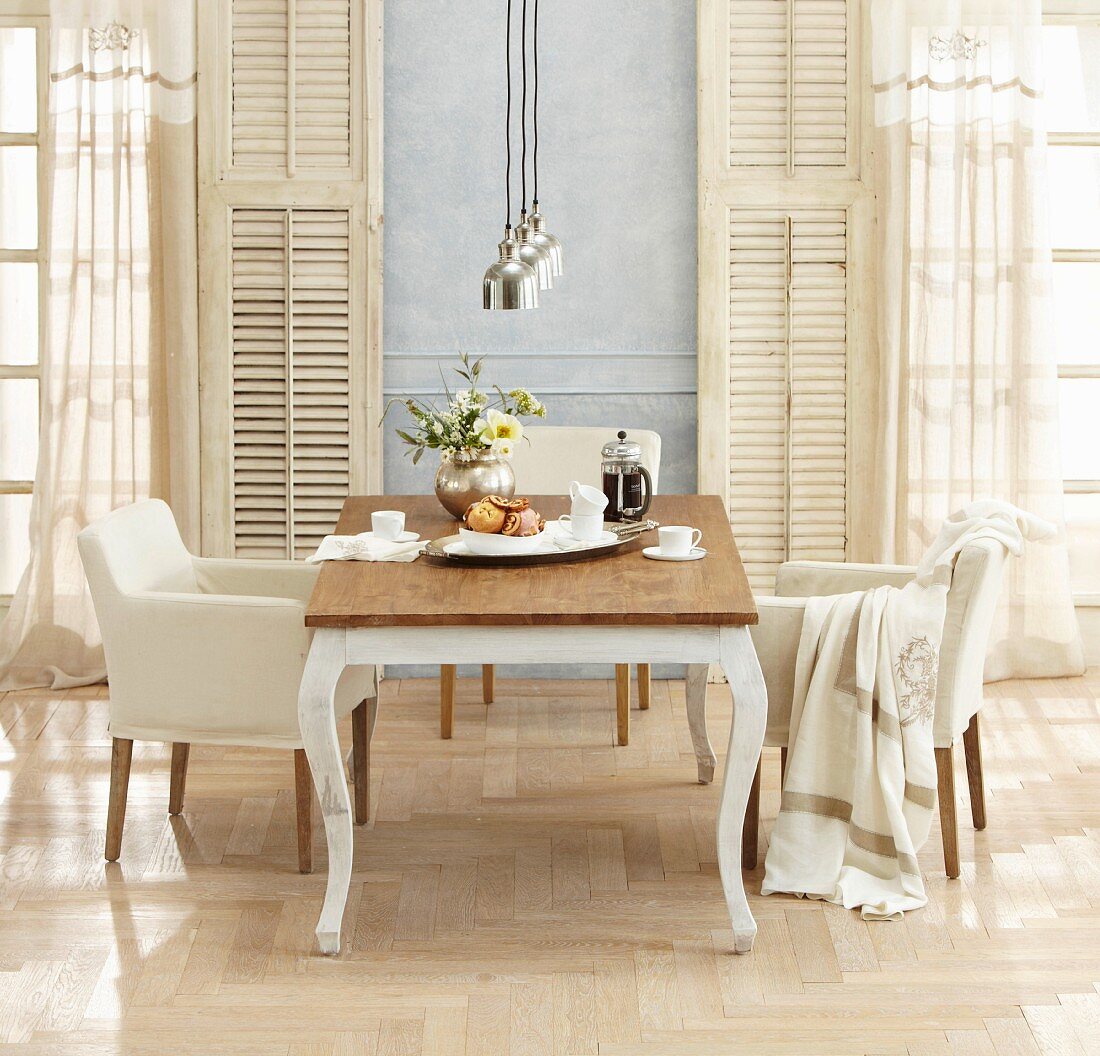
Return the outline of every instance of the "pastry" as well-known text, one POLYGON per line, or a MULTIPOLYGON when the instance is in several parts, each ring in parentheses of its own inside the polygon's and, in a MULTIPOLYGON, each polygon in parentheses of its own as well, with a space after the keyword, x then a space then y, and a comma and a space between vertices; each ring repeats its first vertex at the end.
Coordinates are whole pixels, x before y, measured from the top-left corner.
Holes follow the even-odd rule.
POLYGON ((470 505, 464 519, 465 526, 471 530, 482 533, 491 534, 499 533, 505 524, 506 516, 505 510, 485 499, 470 505))
POLYGON ((544 522, 537 512, 529 507, 519 511, 509 511, 506 515, 502 533, 506 535, 523 537, 536 535, 543 530, 544 522))
POLYGON ((530 501, 525 497, 507 499, 493 494, 471 504, 463 517, 463 524, 467 529, 484 534, 502 534, 510 536, 533 536, 543 531, 545 523, 542 517, 530 507, 530 501))
POLYGON ((510 499, 495 495, 487 497, 485 501, 489 502, 503 510, 518 512, 523 510, 529 508, 530 502, 528 498, 524 497, 514 497, 510 499))

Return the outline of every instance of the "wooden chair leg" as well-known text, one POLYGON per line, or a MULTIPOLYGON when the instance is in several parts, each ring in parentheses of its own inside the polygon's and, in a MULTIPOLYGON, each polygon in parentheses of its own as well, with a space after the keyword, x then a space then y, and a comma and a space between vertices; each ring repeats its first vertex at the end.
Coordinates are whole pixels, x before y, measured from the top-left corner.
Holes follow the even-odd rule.
POLYGON ((352 726, 353 748, 352 759, 355 824, 362 825, 368 823, 370 810, 369 790, 370 776, 370 740, 375 711, 377 707, 377 698, 370 698, 362 701, 352 712, 352 726))
POLYGON ((482 666, 482 678, 483 700, 484 704, 489 704, 493 702, 495 698, 495 665, 487 664, 482 666))
POLYGON ((441 665, 440 670, 441 715, 440 724, 441 739, 451 739, 453 735, 454 709, 456 688, 457 672, 456 665, 441 665))
POLYGON ((742 835, 742 868, 748 870, 754 870, 758 863, 758 844, 761 773, 762 758, 758 763, 750 789, 742 835))
POLYGON ((639 706, 640 710, 648 710, 650 706, 651 694, 651 664, 637 664, 637 677, 639 706))
POLYGON ((190 747, 189 743, 174 742, 172 748, 169 809, 169 815, 179 815, 183 809, 185 789, 190 747))
POLYGON ((617 742, 621 747, 629 744, 630 717, 630 669, 629 664, 616 664, 615 668, 616 686, 617 742))
POLYGON ((126 811, 128 784, 131 768, 133 740, 113 737, 108 815, 105 846, 105 860, 114 862, 119 859, 126 811))
POLYGON ((297 830, 299 872, 305 874, 312 873, 312 796, 313 784, 311 772, 305 750, 296 748, 294 756, 297 830))
POLYGON ((938 794, 942 839, 946 874, 948 878, 958 878, 960 874, 953 760, 953 748, 935 748, 938 777, 938 794))
POLYGON ((974 828, 979 831, 986 829, 986 808, 979 721, 978 713, 974 713, 963 736, 964 752, 967 772, 974 828))

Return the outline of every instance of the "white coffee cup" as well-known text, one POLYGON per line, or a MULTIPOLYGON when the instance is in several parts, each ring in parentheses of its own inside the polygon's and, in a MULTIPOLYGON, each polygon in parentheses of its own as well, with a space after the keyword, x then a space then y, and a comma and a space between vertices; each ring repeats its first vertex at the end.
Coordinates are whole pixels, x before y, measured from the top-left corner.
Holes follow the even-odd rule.
POLYGON ((599 539, 603 529, 603 518, 602 513, 590 514, 575 514, 565 514, 559 518, 559 522, 567 527, 573 538, 579 541, 591 541, 599 539))
POLYGON ((602 514, 608 504, 608 498, 603 492, 592 486, 573 481, 569 487, 569 494, 571 501, 571 512, 574 516, 602 514))
POLYGON ((658 529, 659 549, 662 556, 677 557, 687 556, 701 542, 702 532, 689 526, 663 526, 658 529))
POLYGON ((393 510, 374 511, 371 515, 372 530, 373 535, 382 540, 393 541, 397 540, 404 530, 405 516, 404 512, 393 510))

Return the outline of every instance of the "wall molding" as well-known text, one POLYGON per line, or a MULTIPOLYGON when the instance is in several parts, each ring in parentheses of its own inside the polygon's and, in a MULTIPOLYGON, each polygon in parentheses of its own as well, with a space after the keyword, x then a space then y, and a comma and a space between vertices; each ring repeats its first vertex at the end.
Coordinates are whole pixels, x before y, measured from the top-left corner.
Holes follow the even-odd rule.
MULTIPOLYGON (((696 356, 694 349, 677 350, 594 351, 574 350, 487 352, 486 376, 504 387, 522 385, 540 395, 695 395, 697 387, 696 356)), ((441 391, 441 368, 445 374, 458 361, 455 351, 418 350, 385 353, 383 367, 383 390, 386 397, 435 395, 441 391)))

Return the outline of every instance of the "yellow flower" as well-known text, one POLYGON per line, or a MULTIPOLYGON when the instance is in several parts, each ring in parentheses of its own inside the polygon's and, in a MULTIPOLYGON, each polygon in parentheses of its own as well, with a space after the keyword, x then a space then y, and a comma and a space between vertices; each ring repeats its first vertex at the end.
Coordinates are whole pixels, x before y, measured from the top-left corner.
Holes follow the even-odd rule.
POLYGON ((495 409, 491 409, 486 412, 487 428, 484 434, 489 441, 507 440, 517 444, 523 437, 523 427, 519 420, 512 415, 503 413, 495 409))
POLYGON ((492 442, 491 451, 498 456, 505 458, 511 458, 514 451, 514 445, 511 440, 504 438, 498 438, 492 442))

